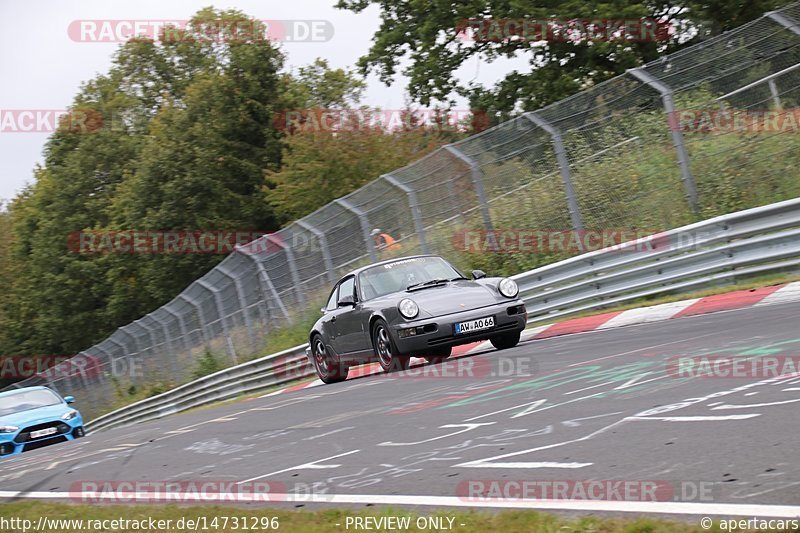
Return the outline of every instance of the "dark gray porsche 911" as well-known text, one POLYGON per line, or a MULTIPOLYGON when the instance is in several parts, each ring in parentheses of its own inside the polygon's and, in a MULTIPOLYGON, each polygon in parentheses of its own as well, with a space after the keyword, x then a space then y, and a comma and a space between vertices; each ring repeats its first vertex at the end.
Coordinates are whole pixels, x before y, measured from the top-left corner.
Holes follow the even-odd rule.
POLYGON ((450 357, 452 346, 488 339, 498 349, 510 348, 518 343, 527 318, 524 304, 518 297, 518 287, 513 280, 506 278, 489 278, 481 271, 475 270, 470 280, 440 256, 425 255, 388 260, 360 268, 344 276, 333 289, 319 319, 310 332, 307 354, 321 380, 327 384, 345 380, 350 366, 378 361, 385 372, 408 369, 411 357, 423 357, 433 364, 450 357))

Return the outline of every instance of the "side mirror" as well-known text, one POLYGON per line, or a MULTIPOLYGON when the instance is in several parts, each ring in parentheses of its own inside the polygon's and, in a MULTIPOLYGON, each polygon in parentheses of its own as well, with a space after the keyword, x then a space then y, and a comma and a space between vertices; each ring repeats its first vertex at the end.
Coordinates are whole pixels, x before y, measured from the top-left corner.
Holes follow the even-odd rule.
POLYGON ((320 310, 321 314, 325 314, 326 312, 326 307, 321 307, 320 310))
POLYGON ((345 295, 340 298, 337 303, 338 307, 347 306, 355 306, 355 299, 353 295, 345 295))
POLYGON ((486 273, 484 271, 480 270, 473 270, 471 274, 472 274, 473 279, 476 280, 481 279, 486 277, 486 273))
POLYGON ((72 396, 66 396, 65 395, 64 400, 67 404, 71 404, 75 402, 75 398, 72 396))

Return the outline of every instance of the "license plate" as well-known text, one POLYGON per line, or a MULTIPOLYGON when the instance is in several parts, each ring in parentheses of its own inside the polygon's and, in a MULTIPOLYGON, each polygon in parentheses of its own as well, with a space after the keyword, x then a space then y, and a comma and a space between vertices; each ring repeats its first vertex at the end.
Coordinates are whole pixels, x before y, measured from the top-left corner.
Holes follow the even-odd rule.
POLYGON ((494 317, 491 316, 460 323, 456 323, 455 328, 455 334, 463 334, 491 328, 495 326, 494 317))
POLYGON ((47 428, 37 431, 33 431, 29 434, 31 439, 35 439, 54 434, 58 431, 54 426, 53 428, 47 428))

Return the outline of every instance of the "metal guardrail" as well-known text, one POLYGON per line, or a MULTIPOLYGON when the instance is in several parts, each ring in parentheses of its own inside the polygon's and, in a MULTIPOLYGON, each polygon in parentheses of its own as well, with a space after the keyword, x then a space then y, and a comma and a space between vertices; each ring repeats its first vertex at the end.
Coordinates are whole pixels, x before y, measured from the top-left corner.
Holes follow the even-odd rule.
POLYGON ((721 280, 797 267, 800 263, 800 198, 721 216, 609 248, 588 253, 514 276, 529 313, 529 323, 541 323, 565 316, 618 304, 648 296, 691 289, 721 280))
MULTIPOLYGON (((728 278, 775 271, 800 266, 800 198, 718 217, 612 247, 588 253, 514 276, 529 313, 529 323, 537 323, 665 292, 683 291, 728 278)), ((154 397, 143 400, 100 417, 87 424, 87 429, 94 431, 155 419, 203 405, 235 398, 241 395, 313 375, 314 371, 305 354, 306 344, 217 372, 154 397)))
POLYGON ((190 409, 213 403, 234 399, 240 396, 307 377, 315 373, 305 353, 306 343, 286 350, 216 372, 158 395, 137 402, 101 416, 86 424, 87 431, 97 431, 156 419, 190 409))

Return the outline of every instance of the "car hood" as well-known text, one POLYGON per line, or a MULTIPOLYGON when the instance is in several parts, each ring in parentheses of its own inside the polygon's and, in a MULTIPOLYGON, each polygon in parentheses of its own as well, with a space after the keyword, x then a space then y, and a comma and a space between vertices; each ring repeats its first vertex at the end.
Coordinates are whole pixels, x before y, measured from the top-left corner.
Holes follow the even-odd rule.
POLYGON ((404 293, 404 297, 412 299, 420 307, 420 316, 439 316, 491 305, 497 303, 498 299, 493 289, 475 282, 464 280, 460 280, 436 286, 404 293))
POLYGON ((63 403, 54 405, 37 408, 3 416, 0 416, 0 425, 12 425, 21 427, 60 418, 64 414, 72 409, 63 403))

